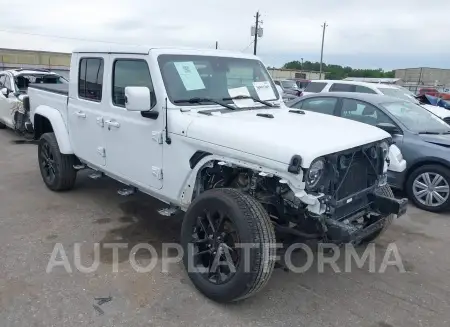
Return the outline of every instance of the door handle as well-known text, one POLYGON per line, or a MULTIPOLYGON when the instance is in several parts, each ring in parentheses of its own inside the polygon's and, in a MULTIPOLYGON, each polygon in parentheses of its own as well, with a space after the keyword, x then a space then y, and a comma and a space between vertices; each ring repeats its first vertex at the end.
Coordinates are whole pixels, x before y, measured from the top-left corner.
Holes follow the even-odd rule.
POLYGON ((81 111, 77 111, 76 113, 75 111, 75 115, 81 118, 86 118, 86 114, 81 111))
POLYGON ((119 122, 111 120, 105 120, 105 124, 109 127, 112 127, 119 128, 120 126, 119 122))

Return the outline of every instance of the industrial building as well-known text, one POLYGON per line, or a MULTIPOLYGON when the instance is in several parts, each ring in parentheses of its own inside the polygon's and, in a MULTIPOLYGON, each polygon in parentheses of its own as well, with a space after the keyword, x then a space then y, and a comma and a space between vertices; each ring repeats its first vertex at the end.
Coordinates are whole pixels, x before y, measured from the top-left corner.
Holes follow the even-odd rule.
MULTIPOLYGON (((311 71, 304 71, 300 70, 286 69, 268 68, 269 73, 272 77, 274 79, 297 79, 312 80, 316 80, 320 79, 320 74, 319 72, 311 71)), ((323 76, 325 76, 325 73, 322 73, 323 76)))
POLYGON ((450 69, 445 69, 422 67, 417 68, 411 68, 399 69, 395 70, 395 78, 401 79, 403 86, 409 89, 414 92, 423 87, 435 87, 443 89, 447 89, 450 88, 450 69))
POLYGON ((70 53, 61 53, 44 51, 9 49, 0 48, 0 70, 25 68, 32 69, 49 69, 65 77, 69 76, 70 61, 71 55, 70 53))

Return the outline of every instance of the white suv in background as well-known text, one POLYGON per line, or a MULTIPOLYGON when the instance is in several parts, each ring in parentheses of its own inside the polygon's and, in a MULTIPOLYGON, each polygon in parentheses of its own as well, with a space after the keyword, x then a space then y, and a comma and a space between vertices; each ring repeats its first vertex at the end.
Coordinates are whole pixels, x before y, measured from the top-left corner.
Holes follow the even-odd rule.
POLYGON ((311 81, 302 93, 302 95, 307 95, 315 93, 330 92, 353 92, 375 94, 385 95, 394 97, 413 102, 420 105, 448 123, 450 123, 450 111, 441 107, 424 104, 421 104, 414 96, 411 92, 399 86, 377 83, 373 83, 353 81, 333 80, 314 80, 316 81, 311 81))

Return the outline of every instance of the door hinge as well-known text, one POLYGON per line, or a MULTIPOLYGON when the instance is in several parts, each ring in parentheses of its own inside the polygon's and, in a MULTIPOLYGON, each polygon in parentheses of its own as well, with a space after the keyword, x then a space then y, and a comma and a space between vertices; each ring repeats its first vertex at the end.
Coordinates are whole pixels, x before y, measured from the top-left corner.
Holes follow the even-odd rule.
POLYGON ((155 176, 158 180, 162 180, 163 178, 163 173, 162 169, 158 167, 152 166, 152 172, 153 176, 155 176))
POLYGON ((100 155, 102 157, 106 157, 106 151, 104 147, 99 147, 98 146, 97 151, 100 155))
POLYGON ((158 131, 152 131, 152 139, 158 143, 158 144, 162 144, 163 143, 163 139, 162 132, 158 131))

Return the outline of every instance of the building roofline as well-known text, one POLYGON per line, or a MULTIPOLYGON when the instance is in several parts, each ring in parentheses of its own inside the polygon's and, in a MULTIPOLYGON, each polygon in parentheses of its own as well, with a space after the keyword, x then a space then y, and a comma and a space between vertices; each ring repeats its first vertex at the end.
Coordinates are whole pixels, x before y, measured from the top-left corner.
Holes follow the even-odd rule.
POLYGON ((0 51, 9 51, 18 52, 41 53, 55 54, 66 55, 71 55, 71 53, 69 52, 58 52, 42 50, 25 49, 9 48, 0 48, 0 51))
POLYGON ((428 69, 445 70, 449 70, 450 72, 450 68, 443 68, 427 67, 410 67, 408 68, 398 68, 393 70, 395 71, 400 70, 417 69, 428 69))

